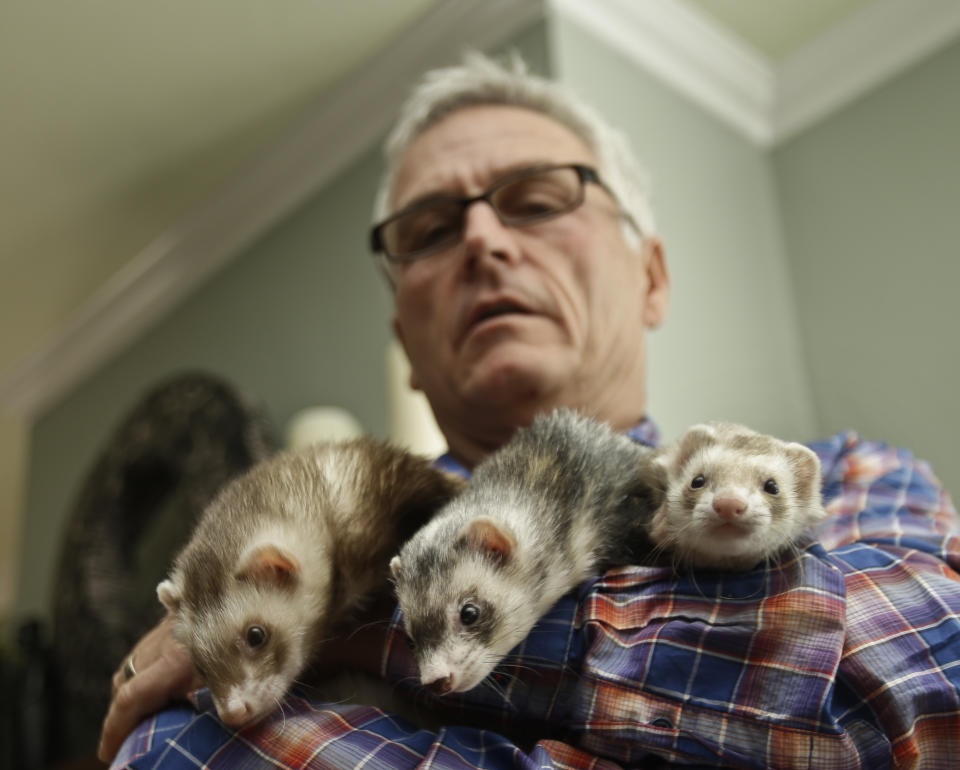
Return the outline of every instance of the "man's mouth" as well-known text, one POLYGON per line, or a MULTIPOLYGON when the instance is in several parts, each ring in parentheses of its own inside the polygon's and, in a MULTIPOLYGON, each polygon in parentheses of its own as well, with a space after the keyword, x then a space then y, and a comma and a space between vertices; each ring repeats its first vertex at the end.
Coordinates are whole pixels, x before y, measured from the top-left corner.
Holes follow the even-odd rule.
POLYGON ((489 320, 509 315, 531 315, 532 311, 520 304, 511 300, 501 300, 493 302, 478 304, 470 314, 465 330, 466 334, 479 325, 489 320))

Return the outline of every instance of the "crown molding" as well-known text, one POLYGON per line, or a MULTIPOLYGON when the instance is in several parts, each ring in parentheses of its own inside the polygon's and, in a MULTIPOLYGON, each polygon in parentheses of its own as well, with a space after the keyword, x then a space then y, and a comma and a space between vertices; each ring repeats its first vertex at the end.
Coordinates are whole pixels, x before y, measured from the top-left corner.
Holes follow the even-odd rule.
POLYGON ((956 38, 960 33, 960 4, 955 0, 875 0, 781 62, 774 62, 680 0, 606 0, 588 3, 581 0, 551 0, 551 6, 560 14, 588 30, 629 59, 722 120, 761 147, 772 147, 805 129, 956 38))
POLYGON ((717 116, 757 144, 769 145, 773 139, 769 117, 775 101, 775 75, 768 60, 712 21, 678 0, 606 0, 586 3, 581 0, 551 0, 550 6, 559 14, 588 30, 636 64, 717 116))
POLYGON ((777 89, 777 106, 770 119, 775 142, 782 142, 818 122, 957 38, 960 33, 960 4, 955 0, 877 0, 841 22, 783 61, 776 67, 777 89))
POLYGON ((457 59, 464 48, 488 49, 499 45, 545 15, 543 0, 443 0, 410 25, 377 55, 335 87, 289 135, 265 151, 257 161, 230 180, 214 198, 160 235, 97 291, 38 352, 0 380, 0 410, 29 419, 35 417, 166 314, 202 282, 270 228, 292 212, 381 139, 412 80, 425 70, 457 59))
POLYGON ((0 379, 0 409, 29 419, 43 411, 172 309, 209 276, 310 197, 381 139, 411 80, 427 69, 455 59, 463 48, 491 49, 552 12, 574 21, 763 148, 770 147, 796 134, 960 35, 960 4, 955 0, 877 0, 777 65, 678 0, 442 0, 363 66, 334 88, 308 117, 221 190, 217 196, 159 236, 104 285, 36 354, 0 379))

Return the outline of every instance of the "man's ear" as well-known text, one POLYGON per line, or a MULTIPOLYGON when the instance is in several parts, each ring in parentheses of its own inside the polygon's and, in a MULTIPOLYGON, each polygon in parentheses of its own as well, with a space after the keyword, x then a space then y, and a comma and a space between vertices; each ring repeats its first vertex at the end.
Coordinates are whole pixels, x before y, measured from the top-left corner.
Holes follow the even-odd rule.
POLYGON ((644 252, 647 287, 643 313, 643 319, 647 328, 654 329, 659 327, 666 318, 669 309, 670 289, 670 281, 665 259, 662 241, 656 236, 649 236, 644 239, 644 252))
POLYGON ((410 388, 417 391, 422 390, 412 363, 406 349, 406 345, 401 327, 396 317, 393 318, 392 325, 393 331, 396 338, 402 347, 410 367, 410 371, 408 383, 410 388))

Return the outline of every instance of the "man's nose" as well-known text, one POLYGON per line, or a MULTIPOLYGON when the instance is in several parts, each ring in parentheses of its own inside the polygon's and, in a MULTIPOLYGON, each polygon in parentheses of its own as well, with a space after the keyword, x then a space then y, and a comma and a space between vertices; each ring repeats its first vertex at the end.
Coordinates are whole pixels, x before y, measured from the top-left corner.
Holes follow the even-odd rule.
POLYGON ((508 259, 513 258, 517 253, 517 247, 513 229, 502 223, 493 207, 485 201, 477 201, 469 206, 464 213, 463 232, 463 240, 467 255, 472 258, 477 259, 490 255, 508 259))

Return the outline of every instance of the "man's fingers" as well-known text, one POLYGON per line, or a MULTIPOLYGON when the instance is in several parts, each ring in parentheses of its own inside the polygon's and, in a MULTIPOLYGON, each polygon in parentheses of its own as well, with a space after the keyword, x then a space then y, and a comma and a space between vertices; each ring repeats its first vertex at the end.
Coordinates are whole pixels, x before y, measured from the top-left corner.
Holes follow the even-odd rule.
POLYGON ((122 664, 113 675, 111 681, 111 698, 115 698, 119 689, 129 678, 124 670, 124 664, 122 664))
MULTIPOLYGON (((111 762, 123 740, 144 717, 163 707, 169 700, 171 695, 167 689, 169 680, 160 669, 164 667, 153 665, 128 681, 122 682, 116 689, 103 725, 98 756, 102 761, 111 762)), ((115 685, 118 678, 116 674, 114 678, 115 685)))
POLYGON ((102 728, 98 757, 107 763, 112 760, 126 736, 147 716, 161 709, 174 700, 201 685, 186 650, 177 646, 163 651, 160 657, 130 679, 126 679, 122 667, 113 677, 114 694, 102 728))

